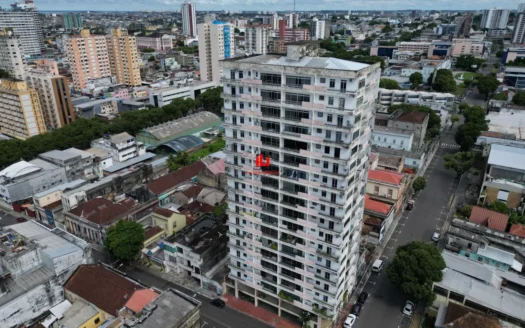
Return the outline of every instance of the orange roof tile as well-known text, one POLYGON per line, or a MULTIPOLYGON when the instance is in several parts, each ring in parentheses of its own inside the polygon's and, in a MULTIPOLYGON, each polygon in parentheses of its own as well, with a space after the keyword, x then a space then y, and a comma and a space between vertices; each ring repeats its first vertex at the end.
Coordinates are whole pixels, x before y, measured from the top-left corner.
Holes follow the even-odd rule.
POLYGON ((516 236, 520 237, 525 238, 525 226, 524 226, 520 224, 513 224, 510 229, 509 233, 516 236))
POLYGON ((140 311, 148 304, 152 301, 159 296, 159 294, 149 289, 145 289, 141 290, 135 291, 131 297, 125 305, 125 307, 136 313, 140 311))
POLYGON ((404 177, 404 175, 403 174, 391 171, 377 170, 369 170, 368 173, 368 179, 387 183, 396 185, 400 185, 404 177))
POLYGON ((471 214, 469 221, 475 223, 487 226, 492 229, 493 229, 505 232, 508 221, 508 215, 477 206, 473 206, 471 214))
POLYGON ((365 196, 365 210, 366 210, 387 215, 390 211, 392 207, 392 205, 375 200, 371 199, 369 195, 367 193, 365 196))

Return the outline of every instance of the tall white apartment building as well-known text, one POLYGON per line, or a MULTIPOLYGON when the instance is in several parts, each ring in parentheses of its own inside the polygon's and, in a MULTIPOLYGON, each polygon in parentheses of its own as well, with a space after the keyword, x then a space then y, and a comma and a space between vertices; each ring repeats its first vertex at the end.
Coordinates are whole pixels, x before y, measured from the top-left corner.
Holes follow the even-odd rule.
POLYGON ((483 14, 480 28, 497 29, 506 29, 510 12, 510 10, 506 9, 498 9, 495 8, 483 10, 483 14))
POLYGON ((245 49, 248 54, 266 54, 267 52, 269 37, 269 32, 273 27, 270 25, 250 25, 246 27, 245 34, 245 49))
POLYGON ((0 30, 0 69, 1 69, 9 73, 11 77, 18 79, 24 79, 24 71, 26 64, 23 52, 20 38, 12 33, 11 31, 4 30, 0 30))
POLYGON ((274 30, 278 30, 279 28, 279 22, 280 18, 278 14, 276 13, 275 13, 271 16, 270 23, 272 26, 273 31, 274 30))
POLYGON ((306 45, 289 45, 286 55, 265 55, 222 61, 224 90, 225 137, 227 157, 230 273, 226 283, 227 292, 239 297, 243 294, 253 298, 256 306, 272 307, 279 312, 298 317, 303 309, 315 315, 312 321, 319 327, 325 327, 336 317, 340 307, 356 285, 356 273, 359 254, 360 229, 363 213, 371 135, 371 128, 374 124, 374 103, 377 96, 380 73, 379 64, 369 65, 332 58, 303 56, 306 45))
POLYGON ((325 31, 326 25, 325 21, 314 18, 310 25, 311 39, 314 40, 324 39, 325 37, 325 31))
POLYGON ((193 37, 197 36, 197 26, 196 21, 197 21, 195 5, 188 2, 186 2, 181 5, 182 22, 183 28, 183 33, 188 36, 193 37))
POLYGON ((234 27, 229 23, 218 21, 217 20, 210 23, 198 24, 199 38, 198 42, 200 66, 201 80, 208 81, 219 82, 223 70, 219 67, 219 60, 228 59, 234 57, 234 27))
POLYGON ((289 13, 291 14, 286 14, 287 20, 287 27, 290 28, 297 27, 299 22, 299 15, 294 13, 289 13))
POLYGON ((11 10, 4 10, 0 9, 0 29, 10 28, 15 35, 19 36, 24 55, 31 56, 40 55, 44 47, 41 22, 35 7, 25 7, 21 5, 13 5, 11 10))
POLYGON ((517 12, 519 13, 524 12, 525 12, 525 3, 520 3, 522 4, 519 4, 517 12))
POLYGON ((515 23, 511 41, 512 44, 520 44, 525 43, 525 12, 518 12, 517 16, 515 19, 515 23))

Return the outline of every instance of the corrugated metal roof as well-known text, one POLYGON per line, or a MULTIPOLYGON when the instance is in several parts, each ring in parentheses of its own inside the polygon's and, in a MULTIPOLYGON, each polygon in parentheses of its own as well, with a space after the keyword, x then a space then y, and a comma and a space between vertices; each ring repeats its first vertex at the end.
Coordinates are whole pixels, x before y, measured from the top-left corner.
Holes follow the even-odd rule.
POLYGON ((135 164, 145 161, 152 158, 156 156, 155 154, 151 153, 145 153, 145 154, 128 160, 124 162, 119 162, 119 163, 105 169, 103 170, 110 173, 113 173, 128 167, 135 164))
POLYGON ((525 149, 523 148, 512 147, 498 144, 492 144, 488 160, 488 164, 492 165, 496 165, 504 167, 511 168, 519 170, 525 170, 525 149))

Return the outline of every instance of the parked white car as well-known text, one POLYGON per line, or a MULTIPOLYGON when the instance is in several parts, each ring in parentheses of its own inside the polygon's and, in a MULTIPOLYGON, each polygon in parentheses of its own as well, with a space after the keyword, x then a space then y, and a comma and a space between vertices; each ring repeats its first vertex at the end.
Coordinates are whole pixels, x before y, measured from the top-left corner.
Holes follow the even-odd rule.
POLYGON ((349 314, 343 325, 343 328, 349 328, 353 327, 354 324, 357 318, 355 315, 351 314, 349 314))
POLYGON ((412 316, 415 309, 415 304, 413 302, 409 301, 407 301, 404 308, 403 309, 403 314, 410 317, 412 316))

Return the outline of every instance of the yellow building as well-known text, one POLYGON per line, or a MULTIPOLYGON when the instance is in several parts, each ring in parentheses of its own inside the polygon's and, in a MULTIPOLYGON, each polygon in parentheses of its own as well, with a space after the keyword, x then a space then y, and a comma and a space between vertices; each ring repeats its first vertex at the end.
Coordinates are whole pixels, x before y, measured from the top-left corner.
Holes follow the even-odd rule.
POLYGON ((186 226, 186 216, 178 213, 173 212, 169 210, 161 208, 156 208, 152 214, 152 218, 153 226, 157 226, 162 228, 166 233, 169 236, 177 232, 182 229, 186 226))
POLYGON ((25 81, 13 79, 0 79, 0 131, 5 134, 17 138, 24 139, 47 132, 40 101, 37 91, 28 87, 25 81))
POLYGON ((140 74, 140 67, 138 59, 138 53, 135 36, 129 36, 127 30, 113 29, 111 35, 107 37, 107 45, 112 75, 116 77, 118 83, 125 84, 129 86, 140 86, 142 82, 140 74))
POLYGON ((55 322, 54 327, 83 328, 96 328, 102 325, 102 324, 111 317, 107 313, 99 309, 92 304, 83 301, 79 299, 74 302, 63 314, 62 318, 55 322))

